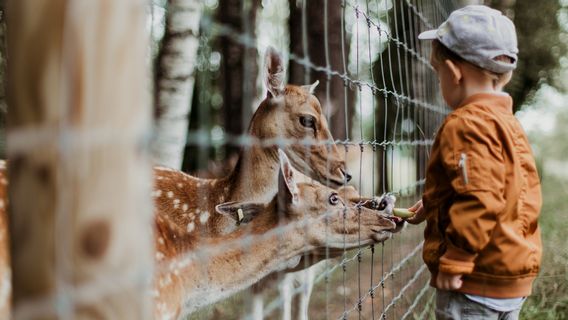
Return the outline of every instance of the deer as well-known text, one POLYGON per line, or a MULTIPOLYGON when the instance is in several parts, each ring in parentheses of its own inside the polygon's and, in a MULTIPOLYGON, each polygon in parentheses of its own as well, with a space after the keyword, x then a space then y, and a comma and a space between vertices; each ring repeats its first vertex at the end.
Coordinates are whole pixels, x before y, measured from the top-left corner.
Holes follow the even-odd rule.
MULTIPOLYGON (((156 222, 156 249, 163 257, 157 268, 153 294, 156 302, 155 315, 157 319, 174 319, 186 316, 192 312, 250 286, 272 272, 285 269, 297 264, 302 255, 322 248, 349 249, 386 240, 397 228, 396 220, 389 209, 383 212, 352 205, 335 190, 316 181, 297 183, 296 175, 303 175, 294 170, 284 151, 278 150, 279 168, 277 192, 269 201, 241 200, 221 203, 215 206, 216 212, 226 217, 236 226, 236 231, 216 237, 201 237, 197 234, 186 231, 186 237, 181 238, 171 225, 158 218, 156 222)), ((388 208, 392 208, 395 200, 394 196, 386 195, 380 200, 388 208)), ((176 227, 185 228, 183 222, 176 227)))
MULTIPOLYGON (((315 181, 298 183, 295 175, 303 175, 294 170, 286 154, 279 149, 279 170, 277 194, 268 202, 240 200, 221 203, 215 206, 215 211, 229 219, 235 225, 236 231, 215 237, 202 236, 189 230, 183 222, 169 219, 168 215, 156 210, 154 220, 154 237, 157 267, 154 276, 153 294, 155 302, 155 319, 175 319, 192 312, 199 308, 217 301, 249 286, 271 273, 295 267, 304 254, 327 248, 342 250, 387 240, 398 228, 399 219, 392 215, 392 209, 396 200, 395 196, 385 195, 379 200, 382 211, 361 206, 355 206, 343 196, 347 195, 315 181), (235 244, 227 249, 226 244, 235 244)), ((11 274, 8 241, 7 189, 6 162, 0 159, 0 316, 6 319, 10 318, 11 274)))
MULTIPOLYGON (((311 85, 298 86, 289 84, 284 86, 285 69, 282 58, 276 50, 269 47, 264 56, 264 82, 267 90, 266 97, 260 104, 249 125, 248 135, 256 139, 250 147, 242 148, 234 168, 226 177, 218 179, 199 179, 178 171, 162 167, 155 167, 155 189, 154 194, 157 211, 168 216, 168 220, 174 221, 181 238, 187 232, 213 237, 229 233, 235 230, 235 226, 229 218, 215 211, 216 204, 229 201, 268 201, 277 191, 278 164, 277 145, 262 146, 262 142, 284 140, 295 142, 286 144, 284 151, 289 157, 293 165, 308 177, 335 188, 347 190, 351 196, 348 200, 353 203, 362 200, 352 187, 344 186, 352 179, 346 168, 344 155, 334 143, 319 101, 313 94, 318 82, 311 85), (304 140, 312 145, 301 144, 304 140)), ((367 206, 378 202, 364 201, 367 206)), ((307 306, 308 296, 303 304, 307 306)), ((158 253, 157 260, 162 257, 158 253)))
MULTIPOLYGON (((262 101, 252 118, 248 131, 248 135, 261 142, 242 149, 234 169, 226 177, 218 179, 200 179, 174 169, 158 166, 154 167, 154 187, 153 194, 157 224, 166 225, 174 236, 182 240, 193 234, 213 238, 229 234, 238 228, 232 220, 215 209, 217 204, 232 201, 250 201, 267 202, 278 192, 278 158, 277 145, 262 145, 263 141, 289 141, 306 143, 284 143, 283 150, 289 157, 291 163, 308 177, 335 188, 342 188, 351 178, 345 167, 344 157, 334 143, 320 104, 313 93, 318 84, 299 86, 284 83, 285 70, 282 58, 278 52, 272 48, 268 48, 265 55, 264 80, 267 90, 266 98, 262 101)), ((164 254, 157 250, 155 258, 159 264, 164 258, 164 254)), ((6 165, 0 169, 0 173, 6 181, 6 165)), ((8 201, 5 193, 2 198, 5 205, 8 201)), ((5 208, 0 208, 0 213, 5 215, 5 208)), ((158 238, 158 243, 166 240, 158 238)))
POLYGON ((154 195, 156 209, 161 216, 167 216, 179 226, 183 225, 185 231, 199 233, 203 236, 216 236, 230 233, 236 229, 233 222, 224 215, 216 213, 215 209, 216 204, 231 201, 268 201, 277 193, 278 163, 277 145, 280 140, 284 143, 282 147, 293 165, 308 177, 338 189, 352 178, 346 171, 344 157, 334 142, 320 104, 313 93, 318 83, 302 86, 298 86, 284 83, 285 72, 283 58, 274 48, 270 47, 265 51, 264 82, 267 89, 266 97, 261 103, 252 117, 248 130, 248 135, 253 140, 251 145, 241 149, 236 165, 226 177, 217 179, 200 179, 176 170, 158 166, 154 168, 154 195), (267 141, 274 141, 273 145, 262 145, 267 141))

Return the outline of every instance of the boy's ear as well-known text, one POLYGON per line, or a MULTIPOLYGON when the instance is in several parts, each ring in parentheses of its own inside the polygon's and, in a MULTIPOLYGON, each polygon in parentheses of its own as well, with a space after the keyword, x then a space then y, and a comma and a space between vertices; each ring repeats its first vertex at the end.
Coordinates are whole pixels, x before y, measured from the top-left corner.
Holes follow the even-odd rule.
POLYGON ((449 70, 452 76, 452 78, 455 84, 459 84, 459 83, 462 79, 463 76, 461 68, 455 63, 452 61, 448 59, 447 58, 444 62, 444 63, 449 70))
POLYGON ((231 218, 236 221, 236 224, 239 225, 244 223, 248 223, 261 213, 262 213, 265 208, 263 204, 259 203, 249 202, 228 202, 217 205, 215 208, 218 213, 226 216, 231 218))

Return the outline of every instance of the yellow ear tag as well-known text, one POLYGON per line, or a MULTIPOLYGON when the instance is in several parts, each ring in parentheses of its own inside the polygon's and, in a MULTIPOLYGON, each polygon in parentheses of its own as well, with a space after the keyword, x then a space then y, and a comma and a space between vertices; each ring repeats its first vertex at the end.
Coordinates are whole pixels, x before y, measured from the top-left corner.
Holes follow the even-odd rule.
POLYGON ((243 210, 240 207, 237 211, 238 217, 238 221, 239 223, 243 220, 244 216, 243 210))

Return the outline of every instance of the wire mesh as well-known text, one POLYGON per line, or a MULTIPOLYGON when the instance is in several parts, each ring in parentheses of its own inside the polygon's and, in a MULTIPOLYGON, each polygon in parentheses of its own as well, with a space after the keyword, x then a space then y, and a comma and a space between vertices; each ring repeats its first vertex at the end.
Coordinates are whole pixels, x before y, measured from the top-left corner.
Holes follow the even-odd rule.
MULTIPOLYGON (((221 177, 232 169, 231 158, 237 149, 283 147, 301 144, 309 154, 313 145, 340 146, 353 178, 351 184, 358 189, 362 197, 371 197, 389 192, 397 195, 399 207, 408 207, 420 198, 425 180, 425 168, 436 127, 448 112, 442 101, 434 72, 428 61, 429 44, 416 41, 419 32, 438 26, 457 5, 452 0, 328 0, 318 1, 320 15, 314 18, 306 0, 242 1, 237 16, 241 21, 242 29, 219 17, 224 3, 208 0, 203 2, 196 70, 196 81, 185 151, 184 170, 193 175, 204 177, 221 177), (261 57, 269 44, 281 49, 288 69, 301 70, 302 85, 312 83, 319 74, 324 79, 316 91, 334 137, 326 140, 283 138, 259 139, 245 132, 252 113, 267 93, 258 84, 263 75, 249 56, 245 59, 242 86, 242 114, 223 114, 229 103, 223 93, 229 89, 217 84, 223 71, 221 66, 233 57, 222 53, 222 46, 228 43, 245 50, 251 50, 261 57), (300 11, 299 34, 291 35, 291 9, 300 11), (330 32, 331 11, 339 13, 340 34, 330 32), (315 62, 310 51, 315 46, 324 46, 324 62, 315 62), (322 31, 315 45, 310 25, 321 22, 322 31), (227 121, 240 123, 241 132, 228 131, 226 127, 227 121), (291 52, 292 38, 299 39, 301 51, 291 52), (340 65, 332 63, 333 50, 340 50, 340 65), (332 86, 332 81, 340 81, 343 85, 340 96, 332 86), (214 168, 213 163, 225 163, 214 168)), ((250 288, 214 305, 191 314, 190 318, 256 319, 280 317, 286 310, 290 298, 306 297, 311 292, 308 314, 311 319, 401 319, 426 317, 433 296, 428 284, 429 277, 420 255, 422 247, 422 227, 408 226, 384 242, 351 250, 343 249, 340 257, 331 258, 330 250, 326 250, 324 262, 311 271, 313 275, 300 274, 285 295, 281 289, 285 276, 281 273, 269 287, 262 290, 250 288)), ((253 243, 289 233, 291 228, 282 227, 262 235, 248 236, 233 242, 195 248, 167 263, 157 265, 156 270, 174 270, 236 248, 251 248, 253 243)), ((122 277, 84 286, 83 291, 75 289, 73 302, 89 299, 93 296, 141 280, 122 277)), ((30 149, 57 139, 58 132, 36 132, 23 131, 12 134, 13 148, 30 149)), ((151 1, 151 30, 155 45, 163 34, 164 10, 176 10, 162 1, 151 1)), ((117 139, 103 129, 65 138, 68 145, 87 140, 94 142, 117 139)), ((20 316, 43 314, 57 297, 49 297, 32 305, 19 307, 20 316)), ((67 301, 62 312, 65 318, 70 318, 72 305, 67 301)), ((131 133, 124 131, 124 140, 132 140, 131 133)), ((305 168, 296 168, 302 171, 309 171, 310 163, 305 163, 305 168)), ((206 203, 208 195, 204 194, 197 198, 206 203)), ((299 225, 303 228, 311 228, 305 223, 299 225)), ((311 263, 302 262, 307 269, 311 263)))
MULTIPOLYGON (((289 62, 303 69, 303 84, 312 83, 317 73, 323 74, 324 82, 316 91, 334 135, 340 135, 333 127, 332 116, 342 112, 345 123, 344 138, 326 142, 342 146, 354 178, 351 183, 366 197, 392 191, 398 195, 397 207, 411 206, 420 196, 423 189, 426 163, 436 128, 448 111, 440 96, 435 75, 429 63, 429 43, 417 42, 417 34, 440 24, 457 5, 454 1, 433 0, 381 1, 359 0, 319 2, 323 32, 319 39, 324 47, 325 59, 320 65, 309 58, 312 38, 309 27, 315 17, 309 14, 308 1, 263 1, 258 12, 286 8, 281 16, 257 14, 257 25, 262 25, 262 30, 244 32, 216 18, 215 11, 224 9, 215 1, 207 2, 202 24, 199 78, 215 77, 219 67, 218 60, 210 58, 217 55, 215 40, 220 38, 257 51, 260 57, 268 44, 279 47, 289 62), (301 42, 299 53, 290 51, 291 34, 274 37, 265 35, 287 23, 295 7, 301 14, 299 33, 293 37, 301 42), (334 78, 344 83, 343 105, 329 105, 333 95, 331 83, 334 78), (330 61, 330 39, 340 39, 341 61, 340 67, 333 67, 330 61), (331 10, 341 10, 341 34, 329 34, 329 14, 331 10)), ((309 307, 309 318, 344 319, 360 318, 389 319, 424 318, 433 295, 428 285, 429 276, 421 260, 421 227, 409 226, 386 242, 344 251, 340 258, 325 260, 324 267, 317 270, 309 307)), ((291 139, 258 140, 248 135, 224 132, 222 122, 211 119, 215 109, 215 97, 221 89, 215 84, 209 84, 208 92, 193 108, 198 108, 204 117, 196 117, 188 134, 188 150, 205 155, 197 168, 205 168, 210 159, 218 160, 227 157, 222 148, 227 145, 241 147, 301 144, 308 146, 323 142, 291 139)), ((277 281, 270 289, 259 293, 249 289, 192 317, 198 318, 217 317, 254 319, 279 317, 289 302, 280 292, 277 281)), ((302 296, 310 285, 299 281, 290 293, 293 297, 302 296)), ((252 13, 241 11, 241 16, 245 21, 252 13)), ((264 93, 261 87, 256 102, 262 99, 264 93)))

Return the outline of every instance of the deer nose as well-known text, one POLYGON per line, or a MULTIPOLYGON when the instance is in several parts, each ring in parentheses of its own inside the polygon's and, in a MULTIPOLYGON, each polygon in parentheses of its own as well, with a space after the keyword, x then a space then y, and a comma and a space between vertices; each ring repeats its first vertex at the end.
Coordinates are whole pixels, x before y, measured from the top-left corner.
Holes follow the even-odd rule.
POLYGON ((342 169, 340 169, 341 173, 345 176, 346 181, 349 182, 352 178, 352 177, 349 173, 342 169))

